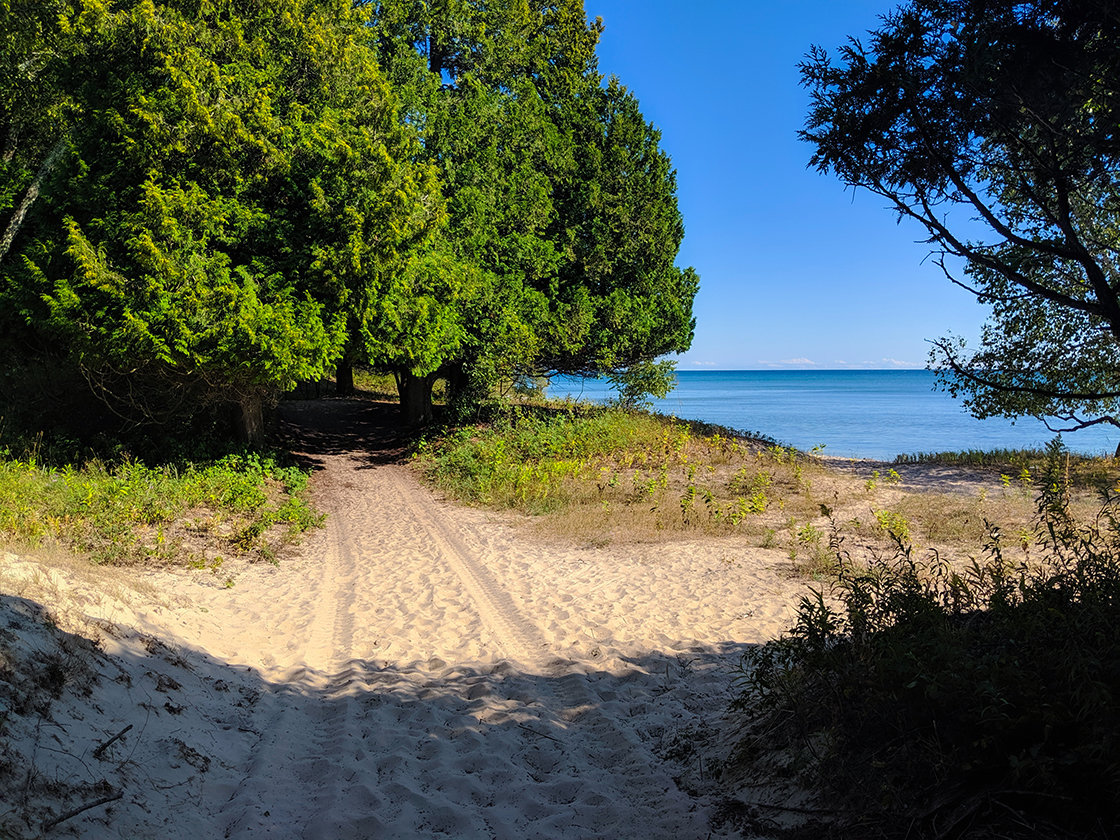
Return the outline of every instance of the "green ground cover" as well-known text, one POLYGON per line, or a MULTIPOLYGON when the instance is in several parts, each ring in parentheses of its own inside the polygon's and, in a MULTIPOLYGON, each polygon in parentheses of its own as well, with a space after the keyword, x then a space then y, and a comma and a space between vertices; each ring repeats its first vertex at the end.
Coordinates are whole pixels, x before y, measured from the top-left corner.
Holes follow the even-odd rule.
POLYGON ((247 555, 256 559, 275 559, 277 551, 323 519, 307 500, 308 472, 282 463, 277 457, 246 452, 200 462, 187 461, 151 466, 124 457, 111 463, 96 459, 75 463, 44 462, 28 451, 18 456, 6 449, 0 455, 0 539, 11 545, 35 547, 51 544, 88 556, 94 563, 129 564, 159 561, 217 567, 223 555, 247 555))

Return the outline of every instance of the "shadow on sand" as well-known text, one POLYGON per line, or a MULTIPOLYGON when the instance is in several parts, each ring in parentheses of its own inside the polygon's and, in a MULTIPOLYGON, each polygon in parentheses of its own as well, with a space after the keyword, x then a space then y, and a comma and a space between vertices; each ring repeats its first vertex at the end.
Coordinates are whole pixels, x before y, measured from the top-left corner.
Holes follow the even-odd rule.
POLYGON ((485 667, 429 661, 399 667, 357 658, 330 674, 299 667, 279 676, 231 665, 207 653, 102 622, 106 654, 79 636, 58 629, 36 601, 5 594, 0 597, 6 667, 0 678, 5 740, 0 772, 0 836, 39 837, 44 825, 89 802, 121 796, 69 818, 56 831, 86 837, 434 837, 649 838, 740 837, 743 829, 764 827, 762 820, 721 796, 711 780, 728 736, 719 721, 729 698, 728 668, 748 646, 726 645, 714 650, 654 652, 628 661, 620 672, 523 673, 504 661, 485 667))

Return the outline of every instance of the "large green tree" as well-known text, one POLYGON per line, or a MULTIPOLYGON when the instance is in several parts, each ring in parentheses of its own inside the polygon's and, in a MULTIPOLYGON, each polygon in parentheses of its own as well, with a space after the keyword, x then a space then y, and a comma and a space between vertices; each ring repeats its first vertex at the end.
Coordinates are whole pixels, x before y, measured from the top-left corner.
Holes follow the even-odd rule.
POLYGON ((44 181, 50 177, 66 149, 66 127, 73 105, 64 89, 60 77, 70 63, 81 64, 86 39, 71 24, 83 13, 88 15, 99 7, 96 2, 56 0, 0 0, 0 84, 0 262, 8 254, 28 215, 38 201, 44 181))
POLYGON ((392 353, 372 352, 371 359, 395 367, 408 413, 419 421, 430 411, 431 382, 446 376, 459 404, 467 404, 499 378, 538 373, 606 373, 689 347, 697 276, 674 265, 684 230, 676 202, 675 176, 656 130, 643 119, 634 96, 613 79, 607 82, 597 73, 595 51, 602 23, 587 21, 581 0, 552 3, 505 0, 483 4, 443 0, 384 0, 376 6, 377 41, 384 68, 403 97, 409 119, 422 130, 423 158, 438 166, 447 201, 448 223, 438 241, 421 253, 423 270, 410 275, 425 292, 429 329, 389 343, 392 353))
POLYGON ((55 71, 69 111, 60 123, 66 148, 15 241, 16 249, 0 262, 1 294, 40 340, 64 343, 94 387, 126 416, 155 418, 217 401, 235 405, 243 438, 258 439, 267 400, 301 379, 317 378, 369 330, 378 295, 405 263, 404 254, 424 240, 441 219, 442 207, 432 167, 416 162, 416 141, 398 119, 396 104, 367 43, 365 13, 343 0, 119 2, 77 8, 63 24, 86 44, 81 61, 61 61, 55 71))
POLYGON ((1120 426, 1120 45, 1120 10, 1105 0, 912 0, 885 18, 866 43, 854 40, 840 50, 838 62, 816 47, 802 66, 803 79, 813 92, 813 107, 802 137, 814 145, 813 165, 886 198, 899 215, 922 224, 951 279, 972 291, 992 312, 976 350, 953 338, 936 340, 930 361, 940 369, 941 381, 977 416, 1041 416, 1056 430, 1072 430, 1103 422, 1120 426), (963 276, 952 273, 952 256, 963 259, 963 276))

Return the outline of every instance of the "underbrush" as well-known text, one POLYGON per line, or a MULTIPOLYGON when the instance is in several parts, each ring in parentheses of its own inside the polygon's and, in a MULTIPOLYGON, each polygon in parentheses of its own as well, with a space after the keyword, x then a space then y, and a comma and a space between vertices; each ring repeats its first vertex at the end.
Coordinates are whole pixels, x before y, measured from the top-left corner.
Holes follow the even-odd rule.
POLYGON ((819 505, 806 492, 822 469, 813 458, 762 439, 742 437, 730 430, 645 413, 610 409, 568 410, 519 408, 488 424, 459 428, 420 443, 415 456, 428 478, 446 493, 466 502, 539 514, 549 513, 558 530, 596 536, 608 531, 627 538, 645 538, 661 532, 746 530, 763 535, 762 515, 768 511, 788 517, 819 517, 819 505))
POLYGON ((0 540, 32 547, 50 542, 90 557, 95 563, 130 564, 152 561, 185 563, 218 571, 224 554, 274 560, 280 547, 297 539, 300 533, 319 524, 322 518, 307 501, 308 473, 296 467, 284 466, 274 457, 251 453, 233 454, 205 463, 188 462, 151 467, 125 458, 115 464, 92 460, 76 466, 43 464, 32 453, 16 458, 7 453, 0 460, 0 540))
POLYGON ((920 559, 901 538, 893 558, 858 563, 842 552, 834 587, 803 598, 791 633, 745 656, 737 706, 749 713, 751 736, 741 744, 739 767, 777 765, 815 792, 830 825, 809 825, 786 836, 950 838, 1114 837, 1120 829, 1120 552, 1120 495, 1105 491, 1098 516, 1082 523, 1069 512, 1070 489, 1060 443, 1053 445, 1039 471, 1039 494, 1029 562, 1016 545, 1009 560, 1008 536, 989 523, 985 559, 954 570, 934 553, 920 559))
MULTIPOLYGON (((980 469, 998 473, 1006 487, 1015 484, 1031 485, 1039 471, 1044 470, 1048 458, 1046 449, 1005 449, 973 450, 902 454, 896 457, 894 463, 898 465, 911 464, 932 464, 980 469)), ((1120 463, 1113 457, 1095 457, 1066 452, 1065 457, 1071 486, 1095 488, 1120 479, 1120 463)))
POLYGON ((782 446, 762 436, 641 412, 573 406, 520 406, 490 422, 447 430, 421 441, 415 457, 429 480, 450 496, 472 504, 509 509, 540 516, 536 526, 548 535, 588 545, 653 541, 688 535, 738 535, 761 547, 782 551, 796 574, 821 580, 836 571, 836 546, 843 540, 853 553, 872 554, 890 550, 894 534, 967 557, 977 544, 987 519, 1015 536, 1027 532, 1033 509, 1029 486, 1018 480, 1002 485, 994 480, 977 495, 903 491, 899 474, 893 468, 860 475, 832 462, 782 446))

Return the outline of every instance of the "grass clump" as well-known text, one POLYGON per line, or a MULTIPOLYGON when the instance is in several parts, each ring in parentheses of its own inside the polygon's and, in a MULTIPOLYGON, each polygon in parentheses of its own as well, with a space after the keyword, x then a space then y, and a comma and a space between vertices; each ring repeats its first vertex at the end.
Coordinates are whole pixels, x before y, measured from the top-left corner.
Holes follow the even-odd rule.
MULTIPOLYGON (((999 473, 1005 487, 1018 486, 1032 487, 1036 476, 1046 469, 1048 449, 1010 449, 998 448, 989 450, 971 450, 901 454, 896 457, 894 463, 899 465, 914 464, 930 464, 986 470, 999 473)), ((1071 486, 1093 488, 1116 482, 1120 475, 1120 463, 1113 456, 1097 457, 1065 452, 1064 456, 1071 486)))
POLYGON ((513 410, 490 425, 460 427, 434 440, 422 441, 416 453, 429 478, 445 491, 467 502, 515 508, 537 513, 555 509, 573 498, 567 487, 569 480, 590 474, 595 464, 606 464, 620 453, 629 453, 645 444, 664 443, 673 446, 664 424, 649 414, 614 411, 536 413, 513 410))
POLYGON ((13 457, 0 457, 0 540, 34 547, 50 541, 89 556, 95 563, 130 564, 151 561, 198 563, 220 551, 272 559, 277 548, 322 521, 307 500, 308 473, 300 469, 282 465, 275 457, 253 453, 232 454, 210 462, 152 467, 127 459, 111 465, 94 459, 78 466, 41 464, 35 456, 13 457))
MULTIPOLYGON (((1069 492, 1059 443, 1052 447, 1041 469, 1033 564, 1005 559, 1005 535, 991 526, 984 561, 956 571, 934 554, 919 560, 901 538, 894 557, 860 564, 842 556, 833 592, 803 597, 791 633, 756 650, 743 659, 742 693, 735 704, 751 713, 756 738, 744 746, 742 758, 751 762, 782 751, 800 756, 797 773, 839 817, 826 830, 832 837, 1113 837, 1120 823, 1120 595, 1120 496, 1107 492, 1098 517, 1081 524, 1069 512, 1069 492)), ((819 836, 825 828, 810 825, 790 836, 819 836)))
POLYGON ((818 505, 809 498, 813 475, 820 469, 810 457, 765 441, 745 438, 732 431, 648 413, 611 408, 597 409, 519 406, 490 423, 455 429, 421 443, 415 456, 428 478, 447 494, 471 503, 551 515, 551 526, 561 533, 603 541, 656 539, 661 534, 685 531, 765 530, 759 524, 765 516, 816 515, 818 505))

